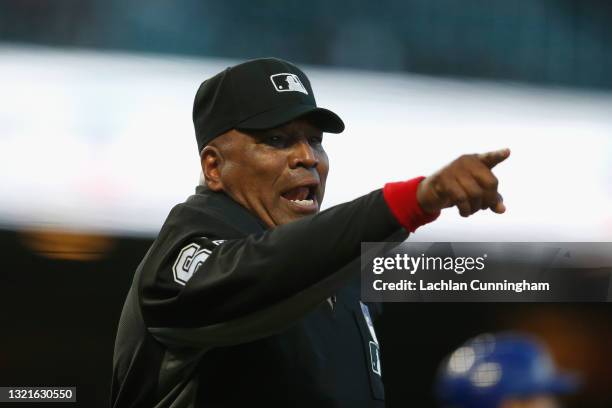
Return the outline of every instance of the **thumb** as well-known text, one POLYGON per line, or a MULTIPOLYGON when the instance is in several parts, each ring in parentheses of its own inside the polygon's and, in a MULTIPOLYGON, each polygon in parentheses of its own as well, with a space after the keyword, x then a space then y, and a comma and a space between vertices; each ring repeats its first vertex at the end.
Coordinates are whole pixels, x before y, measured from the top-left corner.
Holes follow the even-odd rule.
POLYGON ((497 201, 494 206, 491 206, 490 209, 494 212, 498 214, 502 214, 506 211, 506 207, 503 201, 503 197, 498 192, 497 197, 497 201))
POLYGON ((507 148, 485 153, 479 154, 477 155, 478 159, 490 169, 491 169, 501 162, 507 159, 510 155, 510 149, 507 148))

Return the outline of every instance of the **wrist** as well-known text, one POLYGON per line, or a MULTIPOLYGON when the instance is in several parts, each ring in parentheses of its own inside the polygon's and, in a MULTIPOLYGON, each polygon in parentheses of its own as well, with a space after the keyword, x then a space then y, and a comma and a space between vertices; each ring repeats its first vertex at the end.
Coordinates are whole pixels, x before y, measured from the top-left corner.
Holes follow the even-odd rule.
POLYGON ((398 222, 408 231, 413 232, 419 227, 435 220, 440 215, 440 211, 428 212, 420 204, 418 198, 418 190, 425 177, 418 177, 407 181, 387 183, 383 189, 383 195, 388 207, 398 222))
POLYGON ((421 181, 418 184, 416 192, 416 199, 420 209, 422 210, 422 212, 428 215, 432 215, 440 212, 438 210, 432 208, 424 197, 424 193, 423 191, 425 183, 425 177, 419 177, 421 181))

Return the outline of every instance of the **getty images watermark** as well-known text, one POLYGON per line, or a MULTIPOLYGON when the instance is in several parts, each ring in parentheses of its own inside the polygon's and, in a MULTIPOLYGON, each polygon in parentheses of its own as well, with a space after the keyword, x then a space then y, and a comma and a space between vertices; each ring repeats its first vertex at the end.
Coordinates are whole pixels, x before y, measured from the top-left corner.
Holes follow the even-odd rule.
POLYGON ((612 301, 612 243, 419 243, 404 242, 400 243, 363 243, 362 248, 361 266, 362 272, 362 298, 366 301, 558 301, 599 302, 612 301))
MULTIPOLYGON (((404 271, 413 275, 419 271, 451 271, 457 274, 462 274, 467 271, 483 271, 485 267, 485 262, 488 256, 486 253, 478 257, 426 256, 422 253, 418 256, 411 256, 405 254, 397 254, 393 257, 386 257, 382 256, 374 258, 372 272, 379 275, 386 271, 394 270, 399 271, 404 271)), ((484 282, 478 279, 472 279, 468 281, 458 281, 451 279, 444 279, 437 281, 428 281, 424 279, 413 280, 402 279, 398 282, 386 282, 382 279, 375 279, 373 283, 374 290, 409 290, 432 291, 466 291, 471 290, 475 291, 488 290, 514 291, 520 293, 526 290, 539 291, 550 291, 550 284, 546 282, 536 282, 524 280, 517 282, 509 281, 505 279, 500 282, 484 282)))

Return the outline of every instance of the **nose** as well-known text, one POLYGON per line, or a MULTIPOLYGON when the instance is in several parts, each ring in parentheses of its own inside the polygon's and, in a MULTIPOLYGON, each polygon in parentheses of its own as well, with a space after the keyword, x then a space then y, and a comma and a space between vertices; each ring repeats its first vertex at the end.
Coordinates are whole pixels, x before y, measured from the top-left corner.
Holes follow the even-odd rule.
POLYGON ((298 167, 303 167, 308 169, 312 168, 316 168, 319 163, 319 161, 311 145, 306 141, 301 141, 295 144, 293 149, 289 158, 289 166, 292 170, 298 167))

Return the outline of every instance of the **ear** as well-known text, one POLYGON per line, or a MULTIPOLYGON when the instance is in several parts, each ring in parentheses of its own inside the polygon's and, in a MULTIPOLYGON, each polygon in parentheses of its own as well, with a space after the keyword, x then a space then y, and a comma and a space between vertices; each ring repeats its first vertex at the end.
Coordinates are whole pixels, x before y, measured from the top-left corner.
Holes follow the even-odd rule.
POLYGON ((223 157, 220 151, 216 146, 208 145, 201 151, 201 167, 206 180, 206 184, 209 189, 213 191, 223 191, 223 184, 221 180, 221 171, 224 161, 223 157))

